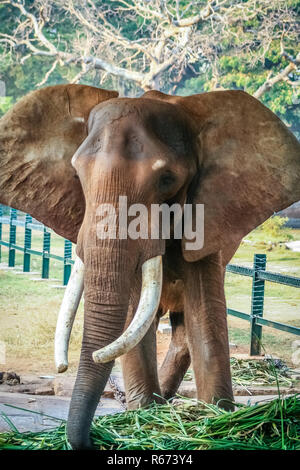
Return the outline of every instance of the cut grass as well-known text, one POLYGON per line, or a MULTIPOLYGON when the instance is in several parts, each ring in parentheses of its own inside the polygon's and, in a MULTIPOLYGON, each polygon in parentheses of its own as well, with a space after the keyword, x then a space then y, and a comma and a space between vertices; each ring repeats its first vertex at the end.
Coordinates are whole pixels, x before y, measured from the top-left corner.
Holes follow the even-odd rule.
MULTIPOLYGON (((196 404, 188 400, 176 407, 169 403, 162 405, 154 404, 147 408, 100 417, 94 420, 91 430, 91 438, 96 449, 101 450, 206 450, 300 450, 300 399, 298 394, 284 399, 279 398, 265 403, 252 406, 239 405, 239 410, 232 412, 227 412, 214 405, 210 405, 200 402, 196 404)), ((0 434, 0 448, 8 450, 71 450, 66 438, 66 427, 64 421, 60 426, 52 430, 35 433, 20 433, 14 428, 12 432, 0 434)))
POLYGON ((290 377, 288 368, 284 367, 278 368, 274 365, 274 361, 264 360, 244 360, 232 358, 230 360, 233 386, 279 386, 291 387, 295 381, 290 377))
MULTIPOLYGON (((296 380, 291 378, 291 374, 289 368, 285 366, 285 364, 280 361, 279 366, 276 366, 276 361, 272 359, 260 360, 245 360, 232 357, 230 360, 232 381, 233 387, 239 386, 248 387, 263 386, 292 387, 296 380)), ((185 375, 183 379, 188 381, 193 380, 193 374, 190 369, 185 375)))

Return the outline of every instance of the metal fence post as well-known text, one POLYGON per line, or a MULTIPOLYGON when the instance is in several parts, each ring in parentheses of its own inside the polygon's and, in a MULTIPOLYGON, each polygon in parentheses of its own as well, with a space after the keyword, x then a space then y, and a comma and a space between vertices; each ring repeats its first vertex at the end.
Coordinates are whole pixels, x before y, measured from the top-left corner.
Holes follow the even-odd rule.
POLYGON ((17 218, 17 210, 15 209, 11 209, 10 214, 10 221, 9 242, 9 253, 8 266, 10 267, 14 267, 15 265, 15 248, 10 245, 16 244, 16 225, 13 224, 14 220, 18 219, 17 218))
POLYGON ((30 272, 30 265, 31 257, 30 253, 27 252, 28 249, 31 249, 32 235, 32 230, 28 226, 32 221, 32 217, 28 214, 26 214, 25 223, 24 247, 23 268, 23 272, 30 272))
POLYGON ((68 283, 71 272, 71 264, 70 262, 72 258, 72 244, 70 240, 65 239, 64 246, 64 268, 63 281, 63 285, 67 285, 68 283))
POLYGON ((42 262, 42 279, 48 279, 49 277, 49 265, 50 257, 49 259, 50 250, 51 238, 51 234, 47 228, 48 227, 44 227, 43 237, 43 241, 42 262))
POLYGON ((251 335, 250 355, 260 355, 261 351, 262 327, 256 323, 256 317, 263 317, 264 301, 264 297, 265 281, 258 278, 258 272, 266 270, 266 254, 255 254, 253 267, 254 271, 252 285, 251 313, 250 321, 251 335))

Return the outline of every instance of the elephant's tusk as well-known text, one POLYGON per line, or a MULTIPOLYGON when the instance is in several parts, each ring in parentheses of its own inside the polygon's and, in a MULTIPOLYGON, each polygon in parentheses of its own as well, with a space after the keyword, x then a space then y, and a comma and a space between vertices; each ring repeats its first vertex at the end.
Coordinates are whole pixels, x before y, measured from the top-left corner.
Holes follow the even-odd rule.
POLYGON ((162 286, 162 256, 157 256, 146 261, 142 267, 142 289, 139 304, 135 315, 132 321, 126 330, 116 341, 93 353, 93 358, 96 363, 104 363, 109 362, 126 353, 136 346, 146 334, 154 319, 159 306, 162 286))
POLYGON ((84 265, 80 258, 76 257, 69 281, 67 286, 65 292, 58 316, 55 335, 55 362, 58 373, 65 372, 68 367, 68 346, 71 332, 76 313, 83 291, 84 265))

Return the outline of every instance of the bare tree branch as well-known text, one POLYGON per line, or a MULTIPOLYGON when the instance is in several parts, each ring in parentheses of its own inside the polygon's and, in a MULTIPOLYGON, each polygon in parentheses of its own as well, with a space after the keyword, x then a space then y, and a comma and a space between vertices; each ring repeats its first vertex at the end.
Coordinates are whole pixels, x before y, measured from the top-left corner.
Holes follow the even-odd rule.
POLYGON ((144 90, 164 87, 172 90, 173 84, 178 85, 178 77, 183 77, 186 70, 195 74, 210 72, 210 88, 219 88, 222 77, 220 63, 224 54, 246 56, 250 68, 263 63, 274 41, 279 41, 282 49, 282 57, 290 62, 283 70, 273 75, 271 73, 255 93, 255 97, 260 97, 277 83, 284 81, 290 85, 295 86, 289 76, 291 72, 295 72, 298 65, 298 59, 293 59, 290 53, 285 52, 285 44, 297 40, 297 20, 287 6, 287 0, 237 0, 233 2, 229 0, 208 0, 205 5, 204 0, 192 0, 188 3, 180 0, 113 0, 109 2, 99 2, 95 0, 40 0, 30 3, 25 0, 0 0, 0 5, 7 5, 14 8, 18 22, 11 34, 0 33, 0 42, 11 54, 15 54, 20 45, 25 51, 20 63, 25 62, 31 56, 47 56, 51 64, 47 73, 38 86, 46 83, 58 64, 68 69, 72 63, 79 67, 71 81, 77 82, 93 71, 98 70, 99 80, 108 75, 127 82, 131 82, 144 90), (55 16, 55 9, 67 16, 74 26, 74 37, 67 43, 62 42, 58 34, 48 34, 59 21, 59 16, 55 16), (134 34, 130 36, 123 26, 128 23, 136 27, 134 34), (252 20, 259 17, 259 25, 252 30, 249 24, 252 20))
MULTIPOLYGON (((58 51, 54 45, 45 37, 42 31, 43 25, 44 25, 43 21, 40 25, 35 16, 27 11, 22 3, 10 1, 9 2, 5 1, 0 3, 8 3, 16 8, 18 8, 23 15, 31 22, 36 36, 42 45, 44 45, 51 55, 58 55, 58 51)), ((28 47, 30 43, 28 42, 28 47)))
POLYGON ((58 60, 57 60, 55 61, 54 61, 51 67, 45 75, 42 81, 40 82, 36 85, 37 87, 42 86, 46 83, 49 77, 56 68, 57 64, 58 64, 58 60))
POLYGON ((288 75, 297 69, 297 65, 300 65, 300 52, 299 52, 296 57, 295 59, 289 57, 290 63, 289 65, 285 67, 282 71, 277 74, 272 78, 271 79, 271 74, 270 72, 266 80, 258 89, 253 95, 257 99, 261 98, 263 94, 271 89, 275 84, 288 78, 288 75))

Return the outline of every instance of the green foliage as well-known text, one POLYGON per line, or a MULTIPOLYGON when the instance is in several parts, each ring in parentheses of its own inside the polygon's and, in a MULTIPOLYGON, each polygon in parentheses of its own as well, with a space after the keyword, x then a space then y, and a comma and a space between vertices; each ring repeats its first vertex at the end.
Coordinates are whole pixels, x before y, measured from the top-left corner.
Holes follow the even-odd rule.
MULTIPOLYGON (((232 89, 241 89, 253 95, 266 80, 275 76, 287 67, 289 63, 287 59, 282 56, 280 31, 285 27, 278 21, 273 30, 266 33, 264 22, 258 12, 255 16, 254 11, 248 20, 236 19, 228 29, 228 34, 216 36, 216 52, 218 56, 217 64, 213 58, 206 68, 196 63, 196 69, 198 76, 182 81, 176 90, 178 95, 188 95, 192 93, 199 93, 217 88, 232 89), (213 62, 215 66, 213 71, 213 62)), ((299 70, 295 70, 287 76, 288 80, 278 82, 262 95, 261 101, 283 120, 300 139, 300 87, 296 86, 299 81, 299 70)), ((289 40, 287 35, 285 42, 285 52, 295 58, 299 50, 299 41, 289 40)), ((290 0, 286 2, 286 6, 294 17, 299 17, 300 5, 300 0, 290 0)), ((270 3, 269 11, 270 15, 278 14, 275 4, 270 3)), ((205 23, 202 27, 208 35, 213 34, 205 23)), ((245 0, 244 5, 250 4, 250 0, 245 0)))
POLYGON ((247 238, 251 239, 253 237, 259 241, 276 243, 281 242, 285 242, 293 240, 293 237, 289 229, 285 227, 285 223, 286 223, 288 219, 277 215, 268 219, 261 225, 250 234, 247 238))
POLYGON ((12 105, 13 103, 13 98, 11 97, 0 97, 0 116, 6 113, 12 105))
MULTIPOLYGON (((227 26, 221 22, 201 21, 193 27, 193 34, 199 34, 198 48, 194 47, 192 56, 187 56, 185 69, 178 73, 177 67, 171 67, 164 72, 161 79, 161 90, 167 93, 187 95, 208 91, 216 88, 241 89, 253 95, 269 76, 273 77, 284 69, 289 63, 282 55, 281 45, 282 31, 287 31, 284 42, 285 52, 292 57, 296 57, 299 43, 290 32, 290 19, 299 16, 300 0, 273 1, 269 4, 263 1, 243 0, 243 2, 231 2, 232 14, 227 26), (273 18, 273 28, 268 27, 267 17, 273 18), (202 45, 203 38, 205 54, 201 52, 202 45), (240 3, 244 9, 234 8, 240 3), (282 16, 286 8, 287 20, 282 16)), ((31 56, 27 58, 28 50, 24 44, 7 48, 0 42, 0 78, 6 82, 8 99, 0 107, 0 115, 4 113, 12 103, 33 89, 39 87, 53 62, 53 57, 43 56, 31 56)), ((262 102, 282 119, 300 139, 300 87, 294 86, 299 79, 299 72, 295 70, 285 80, 278 82, 261 97, 262 102)), ((150 31, 159 24, 157 17, 142 16, 131 11, 119 10, 124 4, 116 0, 94 1, 95 10, 108 11, 108 21, 122 32, 123 36, 133 42, 150 36, 150 31)), ((60 1, 52 1, 49 17, 45 23, 44 34, 60 51, 70 51, 75 40, 79 43, 85 40, 85 34, 78 21, 65 12, 60 1)), ((122 95, 135 96, 141 91, 136 83, 109 74, 105 75, 100 70, 91 70, 80 82, 91 85, 119 89, 122 95)), ((42 86, 70 82, 80 70, 80 65, 76 61, 59 65, 42 86)), ((20 12, 8 3, 0 5, 0 28, 2 34, 12 34, 20 19, 20 12)), ((183 18, 198 14, 207 5, 206 1, 191 2, 187 0, 181 0, 179 3, 183 18)), ((119 59, 121 67, 129 67, 133 52, 120 49, 114 59, 119 59)), ((40 11, 41 3, 30 0, 24 0, 25 7, 35 14, 40 11)), ((169 12, 176 16, 176 1, 167 0, 169 12)), ((171 33, 171 42, 167 45, 171 55, 177 44, 171 33)), ((137 53, 138 62, 143 69, 144 58, 142 53, 137 53)), ((157 9, 158 2, 147 2, 147 8, 157 9)), ((128 0, 127 4, 134 6, 135 0, 128 0)), ((226 9, 230 2, 225 2, 222 8, 226 9)), ((163 22, 160 27, 168 28, 163 22)), ((31 40, 35 36, 31 33, 31 40)))
POLYGON ((287 238, 289 241, 293 238, 287 231, 284 227, 285 224, 288 220, 288 218, 277 216, 273 216, 264 222, 260 227, 261 232, 270 237, 274 239, 275 238, 287 238))

